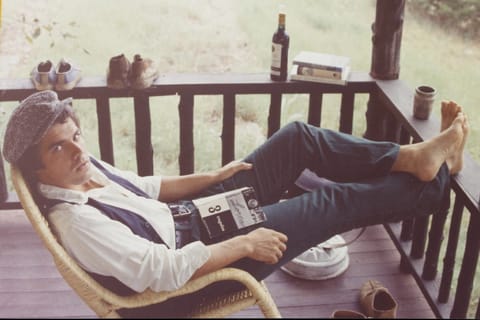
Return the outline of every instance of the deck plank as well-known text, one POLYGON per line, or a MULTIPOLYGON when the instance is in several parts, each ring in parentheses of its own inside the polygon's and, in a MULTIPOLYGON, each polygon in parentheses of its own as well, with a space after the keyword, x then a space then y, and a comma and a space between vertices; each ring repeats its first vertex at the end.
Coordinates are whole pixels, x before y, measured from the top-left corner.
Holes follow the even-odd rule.
MULTIPOLYGON (((329 318, 334 310, 347 309, 361 311, 358 297, 360 285, 370 279, 379 280, 388 288, 399 304, 398 317, 405 318, 436 318, 411 275, 400 272, 399 267, 400 255, 383 227, 383 225, 369 227, 359 239, 350 245, 348 250, 350 262, 349 268, 341 275, 333 279, 318 281, 311 281, 294 278, 280 270, 272 274, 265 281, 283 317, 309 318, 313 317, 329 318)), ((56 269, 50 254, 43 246, 24 214, 22 210, 9 210, 0 212, 0 318, 30 317, 41 318, 95 318, 96 316, 66 283, 56 269)), ((254 318, 263 316, 257 307, 251 307, 230 317, 254 318)), ((347 239, 354 237, 358 231, 354 230, 343 235, 347 239)))

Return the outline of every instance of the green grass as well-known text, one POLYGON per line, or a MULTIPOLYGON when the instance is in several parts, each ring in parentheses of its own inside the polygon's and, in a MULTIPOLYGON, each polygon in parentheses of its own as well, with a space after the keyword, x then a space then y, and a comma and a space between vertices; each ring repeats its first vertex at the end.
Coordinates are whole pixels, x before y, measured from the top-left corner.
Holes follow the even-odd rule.
MULTIPOLYGON (((351 57, 352 70, 369 71, 371 59, 371 25, 375 18, 375 0, 284 0, 244 0, 240 1, 222 0, 101 0, 64 1, 56 0, 16 0, 3 2, 2 29, 18 32, 17 41, 28 49, 18 65, 7 73, 0 69, 0 77, 27 78, 31 69, 39 62, 50 58, 55 64, 62 56, 70 59, 80 66, 85 76, 105 75, 109 58, 123 52, 131 61, 134 54, 139 53, 156 61, 161 72, 268 72, 271 52, 270 42, 277 23, 277 10, 280 3, 287 4, 287 31, 290 36, 290 60, 302 50, 325 52, 351 57), (25 33, 32 38, 31 42, 26 41, 25 33)), ((463 105, 471 123, 471 132, 466 149, 480 162, 480 115, 477 104, 480 99, 480 46, 477 42, 466 40, 439 28, 409 11, 407 7, 403 29, 400 64, 400 77, 413 88, 421 84, 432 85, 438 92, 433 114, 440 116, 440 101, 444 99, 454 100, 463 105)), ((178 97, 159 97, 151 100, 155 174, 178 174, 178 97)), ((220 165, 222 98, 217 96, 195 97, 195 121, 196 171, 214 169, 220 165)), ((265 140, 269 101, 267 96, 237 96, 237 120, 236 155, 239 159, 265 140)), ((111 104, 116 165, 136 171, 132 100, 128 99, 114 99, 111 104)), ((97 130, 94 103, 87 101, 76 101, 75 106, 79 112, 86 137, 94 154, 99 155, 97 130)), ((303 95, 284 95, 282 105, 282 124, 294 120, 306 120, 308 100, 303 95)), ((324 99, 322 127, 338 128, 339 97, 326 95, 324 99)), ((355 100, 354 134, 361 135, 365 130, 366 95, 359 95, 355 100)), ((4 124, 15 103, 5 103, 0 106, 2 133, 4 124)), ((475 288, 474 296, 479 297, 479 289, 475 288)))
MULTIPOLYGON (((33 35, 39 27, 41 33, 29 43, 25 41, 30 50, 23 63, 17 66, 13 74, 26 78, 35 64, 46 59, 56 62, 63 56, 77 63, 86 75, 105 75, 109 58, 123 52, 131 60, 136 52, 154 59, 162 72, 264 72, 269 70, 271 36, 276 27, 276 17, 279 1, 171 1, 140 0, 134 3, 125 0, 117 1, 50 1, 48 8, 42 7, 40 2, 31 10, 19 10, 30 1, 23 0, 14 3, 10 1, 4 3, 4 25, 14 23, 27 34, 33 35)), ((479 128, 475 126, 480 116, 474 109, 480 96, 475 79, 480 79, 479 56, 479 45, 460 39, 416 17, 406 10, 401 55, 401 77, 412 87, 421 84, 429 84, 438 89, 435 113, 438 117, 440 100, 452 98, 464 106, 469 115, 472 131, 467 147, 476 159, 480 160, 479 128)), ((375 18, 375 1, 286 0, 287 30, 291 38, 289 59, 302 50, 328 52, 351 57, 353 70, 369 71, 371 55, 371 25, 375 18)), ((209 141, 208 145, 197 148, 196 170, 218 167, 220 119, 222 101, 214 97, 199 97, 196 102, 196 129, 200 141, 209 141)), ((175 128, 178 122, 176 110, 177 99, 171 97, 152 104, 154 122, 171 129, 159 132, 154 141, 158 173, 178 173, 178 164, 172 158, 179 150, 170 144, 178 138, 175 128)), ((238 116, 246 126, 259 126, 260 130, 253 131, 265 135, 268 101, 257 97, 243 97, 239 99, 238 116)), ((120 100, 112 104, 112 109, 122 109, 114 123, 115 135, 120 136, 114 143, 133 147, 134 139, 131 123, 131 100, 120 100)), ((288 94, 284 100, 282 123, 295 119, 306 119, 306 98, 288 94)), ((325 97, 322 127, 338 128, 338 99, 325 97)), ((354 134, 362 134, 367 97, 360 96, 356 101, 354 134)), ((134 152, 116 149, 116 163, 135 170, 134 152)), ((95 137, 93 115, 89 112, 81 112, 83 123, 93 126, 84 129, 88 136, 95 137)), ((238 157, 247 154, 255 144, 241 142, 236 148, 238 157)), ((88 102, 76 102, 84 109, 93 110, 88 102)), ((259 137, 244 140, 260 142, 259 137)))

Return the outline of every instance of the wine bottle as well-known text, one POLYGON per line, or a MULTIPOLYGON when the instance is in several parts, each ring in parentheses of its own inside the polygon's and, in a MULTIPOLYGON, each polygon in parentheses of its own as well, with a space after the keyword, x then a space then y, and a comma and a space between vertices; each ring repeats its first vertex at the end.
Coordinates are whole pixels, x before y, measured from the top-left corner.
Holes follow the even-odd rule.
POLYGON ((281 6, 278 16, 278 27, 273 35, 272 40, 272 48, 271 71, 271 79, 275 81, 285 81, 287 78, 288 56, 289 42, 289 36, 285 30, 286 14, 281 6))

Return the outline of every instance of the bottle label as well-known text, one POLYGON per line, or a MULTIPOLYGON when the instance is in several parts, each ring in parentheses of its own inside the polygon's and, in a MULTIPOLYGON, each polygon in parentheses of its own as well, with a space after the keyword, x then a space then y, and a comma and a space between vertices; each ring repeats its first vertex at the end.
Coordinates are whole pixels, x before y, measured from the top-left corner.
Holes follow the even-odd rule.
POLYGON ((281 62, 282 44, 272 43, 272 50, 271 69, 271 74, 280 76, 281 62))

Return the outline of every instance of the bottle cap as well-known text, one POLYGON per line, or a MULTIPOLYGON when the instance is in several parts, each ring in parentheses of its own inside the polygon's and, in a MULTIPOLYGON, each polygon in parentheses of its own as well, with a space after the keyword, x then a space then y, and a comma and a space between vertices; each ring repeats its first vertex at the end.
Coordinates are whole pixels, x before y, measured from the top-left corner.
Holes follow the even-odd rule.
POLYGON ((280 4, 279 7, 279 24, 284 25, 285 25, 286 10, 284 9, 286 8, 284 4, 280 4))

